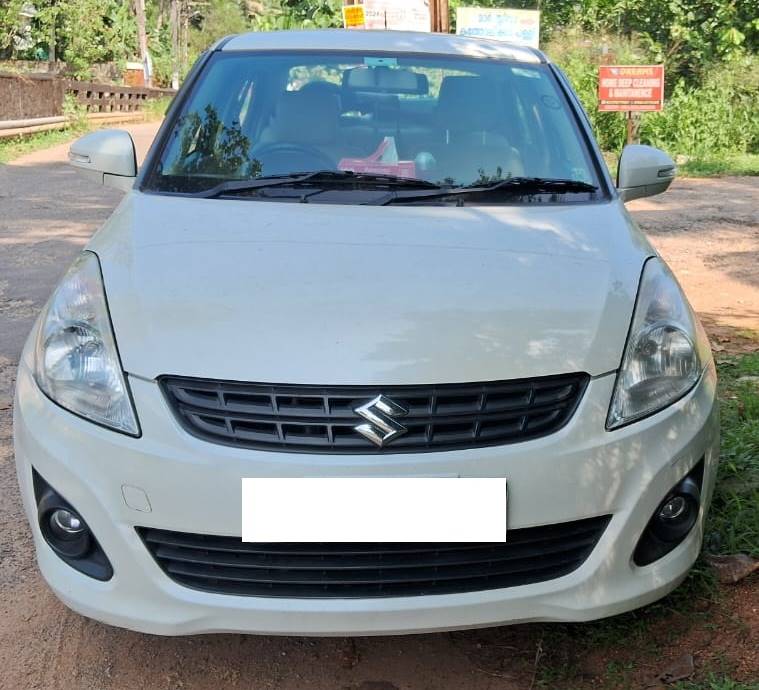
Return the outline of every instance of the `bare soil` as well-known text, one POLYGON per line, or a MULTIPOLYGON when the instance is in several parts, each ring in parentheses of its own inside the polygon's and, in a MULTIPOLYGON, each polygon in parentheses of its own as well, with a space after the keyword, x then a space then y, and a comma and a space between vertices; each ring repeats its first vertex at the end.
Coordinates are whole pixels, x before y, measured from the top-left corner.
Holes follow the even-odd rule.
POLYGON ((678 180, 665 195, 630 203, 629 209, 656 248, 673 269, 710 334, 715 351, 756 351, 759 337, 759 178, 743 177, 678 180))
MULTIPOLYGON (((76 616, 56 600, 39 575, 15 480, 11 433, 11 404, 14 373, 21 347, 35 316, 68 263, 121 198, 117 192, 92 187, 65 165, 66 145, 28 156, 0 169, 0 689, 194 689, 249 688, 367 690, 462 688, 477 690, 492 689, 654 687, 660 674, 685 655, 693 655, 696 674, 722 669, 745 681, 759 679, 759 581, 756 575, 694 605, 690 614, 668 614, 668 604, 620 619, 621 627, 630 626, 630 645, 623 637, 609 645, 607 625, 528 625, 420 636, 353 639, 319 639, 222 635, 163 639, 116 629, 76 616), (647 616, 653 619, 644 638, 631 633, 647 616)), ((667 195, 631 204, 632 213, 673 268, 705 322, 718 351, 749 351, 759 347, 751 332, 759 332, 759 177, 677 181, 667 195)), ((129 127, 143 153, 155 132, 156 124, 129 127)))

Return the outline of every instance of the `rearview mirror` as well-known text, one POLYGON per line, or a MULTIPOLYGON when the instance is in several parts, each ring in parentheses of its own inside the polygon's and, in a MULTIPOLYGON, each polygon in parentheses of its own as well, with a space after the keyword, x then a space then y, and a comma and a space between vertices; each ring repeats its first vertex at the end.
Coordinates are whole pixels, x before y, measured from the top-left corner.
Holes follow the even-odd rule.
POLYGON ((416 95, 425 96, 429 91, 429 82, 426 75, 401 68, 390 68, 386 66, 370 67, 362 66, 346 70, 343 75, 342 85, 344 89, 369 93, 416 95))
POLYGON ((618 165, 617 186, 620 197, 625 202, 635 199, 656 195, 666 191, 676 176, 676 167, 674 161, 664 152, 656 148, 645 145, 628 145, 623 149, 618 165))
POLYGON ((69 163, 98 183, 127 192, 133 186, 137 173, 136 151, 133 141, 128 132, 121 130, 102 130, 87 134, 73 143, 69 150, 69 163))

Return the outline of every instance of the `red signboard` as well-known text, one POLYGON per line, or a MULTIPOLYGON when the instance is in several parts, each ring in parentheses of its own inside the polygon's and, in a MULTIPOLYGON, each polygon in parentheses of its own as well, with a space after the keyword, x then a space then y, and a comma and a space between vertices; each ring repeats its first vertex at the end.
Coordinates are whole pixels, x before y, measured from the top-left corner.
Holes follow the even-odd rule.
POLYGON ((599 79, 598 94, 600 111, 662 111, 664 91, 664 65, 633 66, 629 65, 605 65, 599 67, 599 79))

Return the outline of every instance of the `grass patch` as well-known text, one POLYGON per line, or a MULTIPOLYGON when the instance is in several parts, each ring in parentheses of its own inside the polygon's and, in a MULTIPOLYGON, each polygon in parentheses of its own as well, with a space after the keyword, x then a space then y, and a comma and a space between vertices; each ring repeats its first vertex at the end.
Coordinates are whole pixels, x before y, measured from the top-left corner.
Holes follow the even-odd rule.
POLYGON ((710 674, 704 681, 696 682, 681 682, 674 685, 672 690, 759 690, 759 683, 744 683, 733 681, 729 677, 710 674))
POLYGON ((759 154, 736 154, 730 155, 726 154, 718 156, 694 158, 678 166, 679 174, 686 177, 738 176, 759 176, 759 154))
MULTIPOLYGON (((724 154, 715 156, 691 158, 684 163, 678 164, 677 168, 679 177, 708 177, 731 176, 759 176, 759 154, 724 154)), ((619 152, 604 152, 603 157, 612 178, 616 180, 619 152)))
POLYGON ((145 114, 147 120, 154 121, 163 119, 173 99, 171 96, 163 96, 158 98, 148 100, 142 110, 145 114))
POLYGON ((0 140, 0 164, 5 164, 21 156, 58 145, 66 143, 75 139, 85 132, 87 128, 77 127, 71 127, 61 130, 54 130, 0 140))
POLYGON ((740 356, 720 358, 718 365, 722 423, 721 459, 717 483, 707 526, 707 548, 713 552, 722 553, 744 552, 759 557, 759 455, 759 353, 740 356))

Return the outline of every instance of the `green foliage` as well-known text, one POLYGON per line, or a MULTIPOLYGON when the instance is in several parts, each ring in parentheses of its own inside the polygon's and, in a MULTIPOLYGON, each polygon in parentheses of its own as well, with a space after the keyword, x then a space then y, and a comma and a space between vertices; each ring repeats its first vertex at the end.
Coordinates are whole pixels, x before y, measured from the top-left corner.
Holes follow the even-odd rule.
POLYGON ((24 0, 4 0, 0 5, 0 52, 12 47, 17 39, 22 33, 22 22, 21 11, 24 4, 24 0))
POLYGON ((203 14, 194 25, 196 30, 189 32, 189 44, 190 52, 193 56, 199 54, 218 39, 228 35, 247 31, 249 27, 245 16, 237 0, 212 0, 203 10, 203 14))
MULTIPOLYGON (((180 153, 176 160, 183 161, 181 174, 221 174, 232 175, 243 168, 249 160, 250 139, 243 134, 238 123, 230 127, 223 123, 214 107, 208 104, 203 113, 191 112, 184 116, 181 127, 180 142, 180 153)), ((255 171, 248 176, 254 176, 255 171)))
POLYGON ((0 50, 16 44, 15 37, 22 34, 32 46, 21 51, 18 57, 36 59, 48 57, 51 37, 55 37, 56 57, 65 61, 74 76, 83 78, 90 77, 92 65, 101 62, 122 62, 134 53, 136 31, 132 14, 131 0, 39 0, 34 3, 11 0, 6 9, 0 8, 0 50), (19 4, 36 10, 35 16, 23 20, 19 15, 19 4), (26 29, 21 28, 25 20, 28 24, 26 29))
POLYGON ((264 31, 290 29, 328 28, 342 27, 342 0, 266 0, 257 4, 255 11, 251 12, 252 28, 264 31))
MULTIPOLYGON (((561 38, 568 26, 575 26, 597 38, 607 35, 615 35, 627 38, 637 37, 655 62, 663 62, 669 70, 675 71, 691 79, 699 75, 714 62, 745 52, 756 51, 759 40, 759 24, 756 0, 573 0, 541 0, 541 43, 545 44, 561 38)), ((484 7, 505 7, 534 9, 538 3, 534 0, 478 0, 475 4, 465 0, 450 0, 451 20, 455 27, 455 9, 460 5, 474 4, 484 7)))
POLYGON ((697 682, 688 681, 678 683, 673 686, 673 690, 759 690, 759 683, 755 682, 746 683, 735 681, 728 677, 711 674, 703 681, 697 682))
POLYGON ((48 131, 10 138, 0 139, 0 166, 24 155, 69 142, 81 135, 82 129, 69 127, 65 129, 48 131))
POLYGON ((601 148, 605 151, 619 151, 624 145, 626 138, 626 128, 625 115, 621 113, 598 113, 598 68, 610 52, 614 57, 614 61, 620 64, 646 63, 648 56, 645 50, 640 47, 635 40, 609 36, 592 36, 578 27, 570 27, 560 36, 555 37, 546 47, 546 52, 564 71, 575 89, 588 115, 601 148))
MULTIPOLYGON (((625 114, 597 112, 597 70, 599 63, 664 63, 666 72, 666 100, 664 112, 640 116, 640 140, 699 161, 712 161, 721 170, 737 157, 759 153, 759 57, 759 18, 755 0, 541 0, 541 40, 549 55, 566 71, 589 115, 601 147, 607 151, 620 151, 626 140, 625 114)), ((122 62, 138 57, 134 0, 35 0, 36 17, 21 17, 26 0, 0 0, 0 53, 16 52, 18 58, 46 58, 52 34, 55 38, 56 56, 65 60, 76 77, 88 78, 95 62, 122 62)), ((208 0, 190 5, 186 0, 178 0, 187 21, 181 38, 187 45, 175 56, 169 19, 170 0, 146 0, 148 42, 157 85, 168 85, 176 68, 183 75, 200 52, 222 36, 242 31, 337 27, 342 25, 341 0, 208 0)), ((536 0, 477 0, 476 4, 485 7, 535 8, 536 0)), ((467 0, 449 0, 453 27, 457 6, 473 4, 467 0)))
POLYGON ((63 108, 63 115, 68 118, 70 126, 75 129, 85 129, 88 123, 87 118, 87 108, 83 104, 79 102, 73 94, 68 93, 64 95, 63 108))
POLYGON ((691 158, 678 166, 678 175, 686 177, 706 177, 731 175, 748 176, 759 176, 759 154, 722 154, 720 155, 707 155, 691 158))
POLYGON ((759 153, 759 57, 735 57, 708 73, 702 85, 697 87, 689 87, 684 80, 678 81, 662 112, 645 116, 641 130, 641 140, 679 153, 701 156, 731 152, 736 153, 759 153))
POLYGON ((161 96, 163 97, 149 99, 142 109, 147 120, 162 120, 164 117, 173 99, 169 96, 161 96))
POLYGON ((707 527, 708 547, 715 552, 729 553, 744 552, 759 557, 759 511, 755 510, 759 502, 759 353, 740 357, 721 359, 719 366, 722 425, 722 444, 718 480, 707 527))
MULTIPOLYGON (((759 153, 759 61, 756 55, 737 54, 722 62, 715 63, 698 85, 690 84, 684 76, 666 73, 667 90, 664 110, 659 113, 645 113, 640 116, 639 134, 641 141, 663 148, 673 155, 683 154, 696 157, 759 153)), ((566 72, 587 111, 602 150, 620 151, 626 140, 625 113, 599 113, 597 95, 597 67, 613 55, 613 62, 639 64, 655 62, 657 57, 636 38, 628 39, 610 36, 592 36, 578 28, 571 28, 547 45, 546 50, 553 60, 566 72)))

